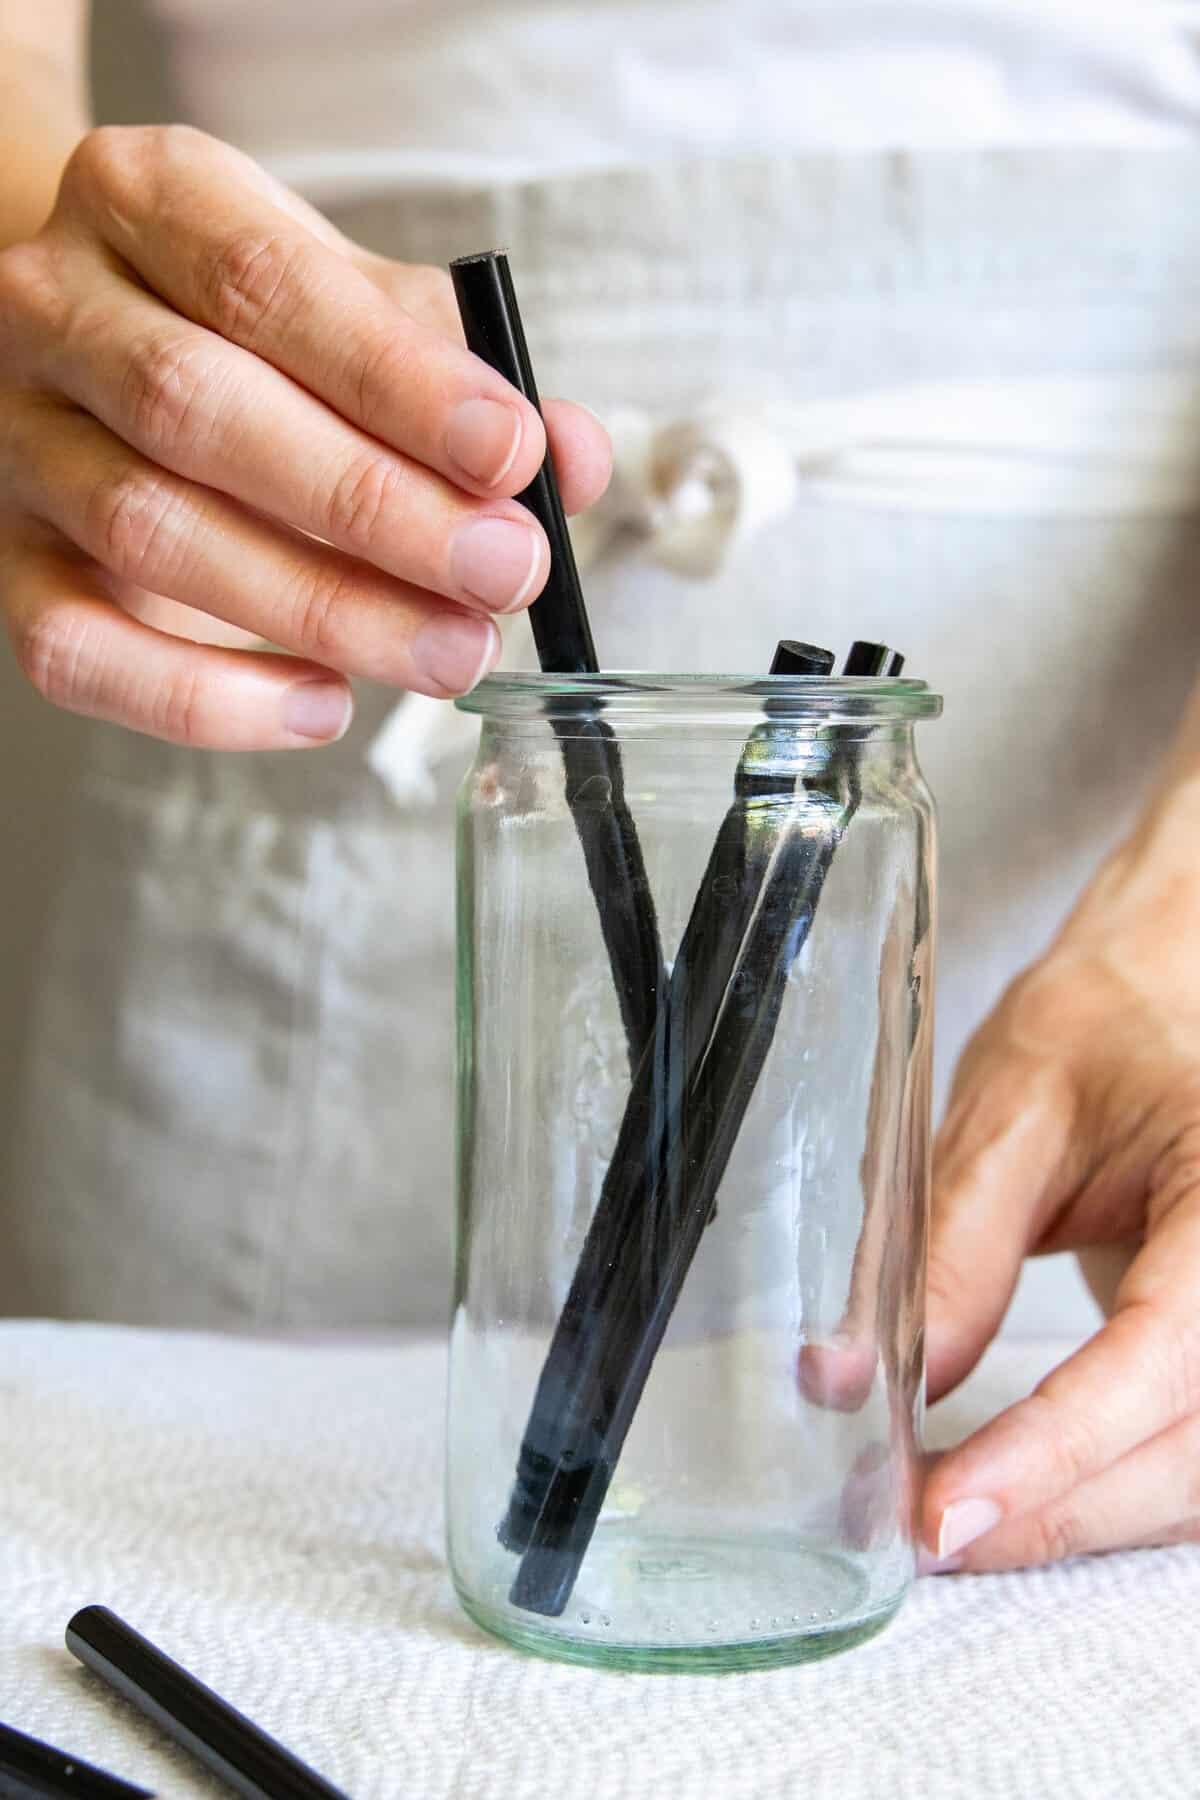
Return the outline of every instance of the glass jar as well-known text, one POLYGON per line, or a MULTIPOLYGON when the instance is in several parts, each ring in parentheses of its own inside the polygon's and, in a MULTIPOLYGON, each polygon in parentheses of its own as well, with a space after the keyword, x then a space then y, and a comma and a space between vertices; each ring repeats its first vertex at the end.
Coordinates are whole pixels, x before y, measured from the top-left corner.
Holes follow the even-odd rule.
POLYGON ((539 1654, 632 1668, 764 1666, 822 1655, 866 1639, 895 1614, 913 1575, 912 1511, 921 1420, 932 992, 934 811, 913 752, 913 722, 941 711, 923 682, 884 678, 611 676, 493 675, 459 705, 482 716, 479 752, 460 794, 458 926, 459 1110, 458 1227, 448 1429, 448 1538, 452 1575, 465 1610, 486 1629, 539 1654))

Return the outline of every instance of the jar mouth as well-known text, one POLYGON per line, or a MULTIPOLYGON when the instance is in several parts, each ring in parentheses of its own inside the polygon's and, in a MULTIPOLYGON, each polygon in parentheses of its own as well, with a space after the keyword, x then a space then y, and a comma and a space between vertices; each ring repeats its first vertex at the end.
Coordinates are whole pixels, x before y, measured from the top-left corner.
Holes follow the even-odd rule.
POLYGON ((594 674, 553 674, 536 671, 501 671, 485 677, 472 692, 454 701, 458 710, 490 717, 574 717, 593 708, 609 717, 676 715, 761 716, 765 708, 779 722, 907 722, 940 716, 943 701, 924 681, 906 678, 744 674, 692 674, 618 670, 594 674))

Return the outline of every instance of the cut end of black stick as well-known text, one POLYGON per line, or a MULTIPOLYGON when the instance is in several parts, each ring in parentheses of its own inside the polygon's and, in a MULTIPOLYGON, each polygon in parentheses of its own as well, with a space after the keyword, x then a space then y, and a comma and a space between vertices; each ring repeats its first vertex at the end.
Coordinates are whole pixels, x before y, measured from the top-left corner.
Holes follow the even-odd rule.
POLYGON ((852 645, 845 662, 842 673, 847 677, 864 677, 897 676, 904 667, 904 657, 886 645, 857 639, 852 645))
POLYGON ((570 1598, 580 1568, 581 1550, 573 1545, 563 1548, 535 1545, 526 1550, 511 1587, 509 1597, 511 1605, 549 1617, 560 1617, 570 1598))
POLYGON ((835 659, 833 653, 827 649, 798 641, 785 639, 779 641, 770 669, 772 675, 806 675, 825 676, 832 671, 835 659))

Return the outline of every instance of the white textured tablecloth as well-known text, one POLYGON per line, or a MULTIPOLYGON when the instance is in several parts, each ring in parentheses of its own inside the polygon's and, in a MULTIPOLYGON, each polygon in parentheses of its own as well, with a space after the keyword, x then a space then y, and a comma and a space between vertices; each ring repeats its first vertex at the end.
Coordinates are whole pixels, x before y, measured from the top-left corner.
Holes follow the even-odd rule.
MULTIPOLYGON (((440 1345, 294 1344, 20 1322, 0 1328, 0 1716, 174 1797, 225 1793, 66 1654, 61 1633, 72 1610, 92 1600, 111 1605, 360 1800, 520 1800, 559 1795, 817 1800, 1147 1796, 1200 1796, 1200 1548, 1139 1552, 1010 1576, 922 1581, 893 1627, 864 1648, 819 1664, 726 1677, 610 1674, 534 1661, 484 1637, 460 1614, 446 1578, 441 1537, 441 1454, 444 1354, 440 1345)), ((933 1440, 944 1441, 1012 1396, 1057 1359, 1054 1347, 1001 1344, 963 1394, 935 1415, 933 1440)))

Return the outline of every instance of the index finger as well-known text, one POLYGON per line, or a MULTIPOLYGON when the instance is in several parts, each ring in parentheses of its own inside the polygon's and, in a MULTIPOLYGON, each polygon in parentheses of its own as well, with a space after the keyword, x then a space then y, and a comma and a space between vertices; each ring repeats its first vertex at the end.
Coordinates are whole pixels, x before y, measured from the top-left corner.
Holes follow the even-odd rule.
POLYGON ((546 454, 546 437, 538 411, 480 358, 412 316, 351 261, 276 204, 247 171, 255 168, 240 153, 184 126, 163 131, 94 133, 83 142, 64 175, 63 206, 82 206, 90 223, 151 288, 177 310, 289 374, 362 429, 479 495, 517 494, 531 482, 546 454))
POLYGON ((1026 1515, 1058 1499, 1200 1407, 1200 1327, 1196 1322, 1195 1285, 1200 1266, 1200 1197, 1180 1204, 1134 1261, 1119 1293, 1117 1313, 1097 1334, 1042 1381, 1030 1397, 1010 1407, 942 1459, 927 1484, 922 1507, 926 1543, 940 1558, 952 1555, 1003 1521, 1026 1515))

